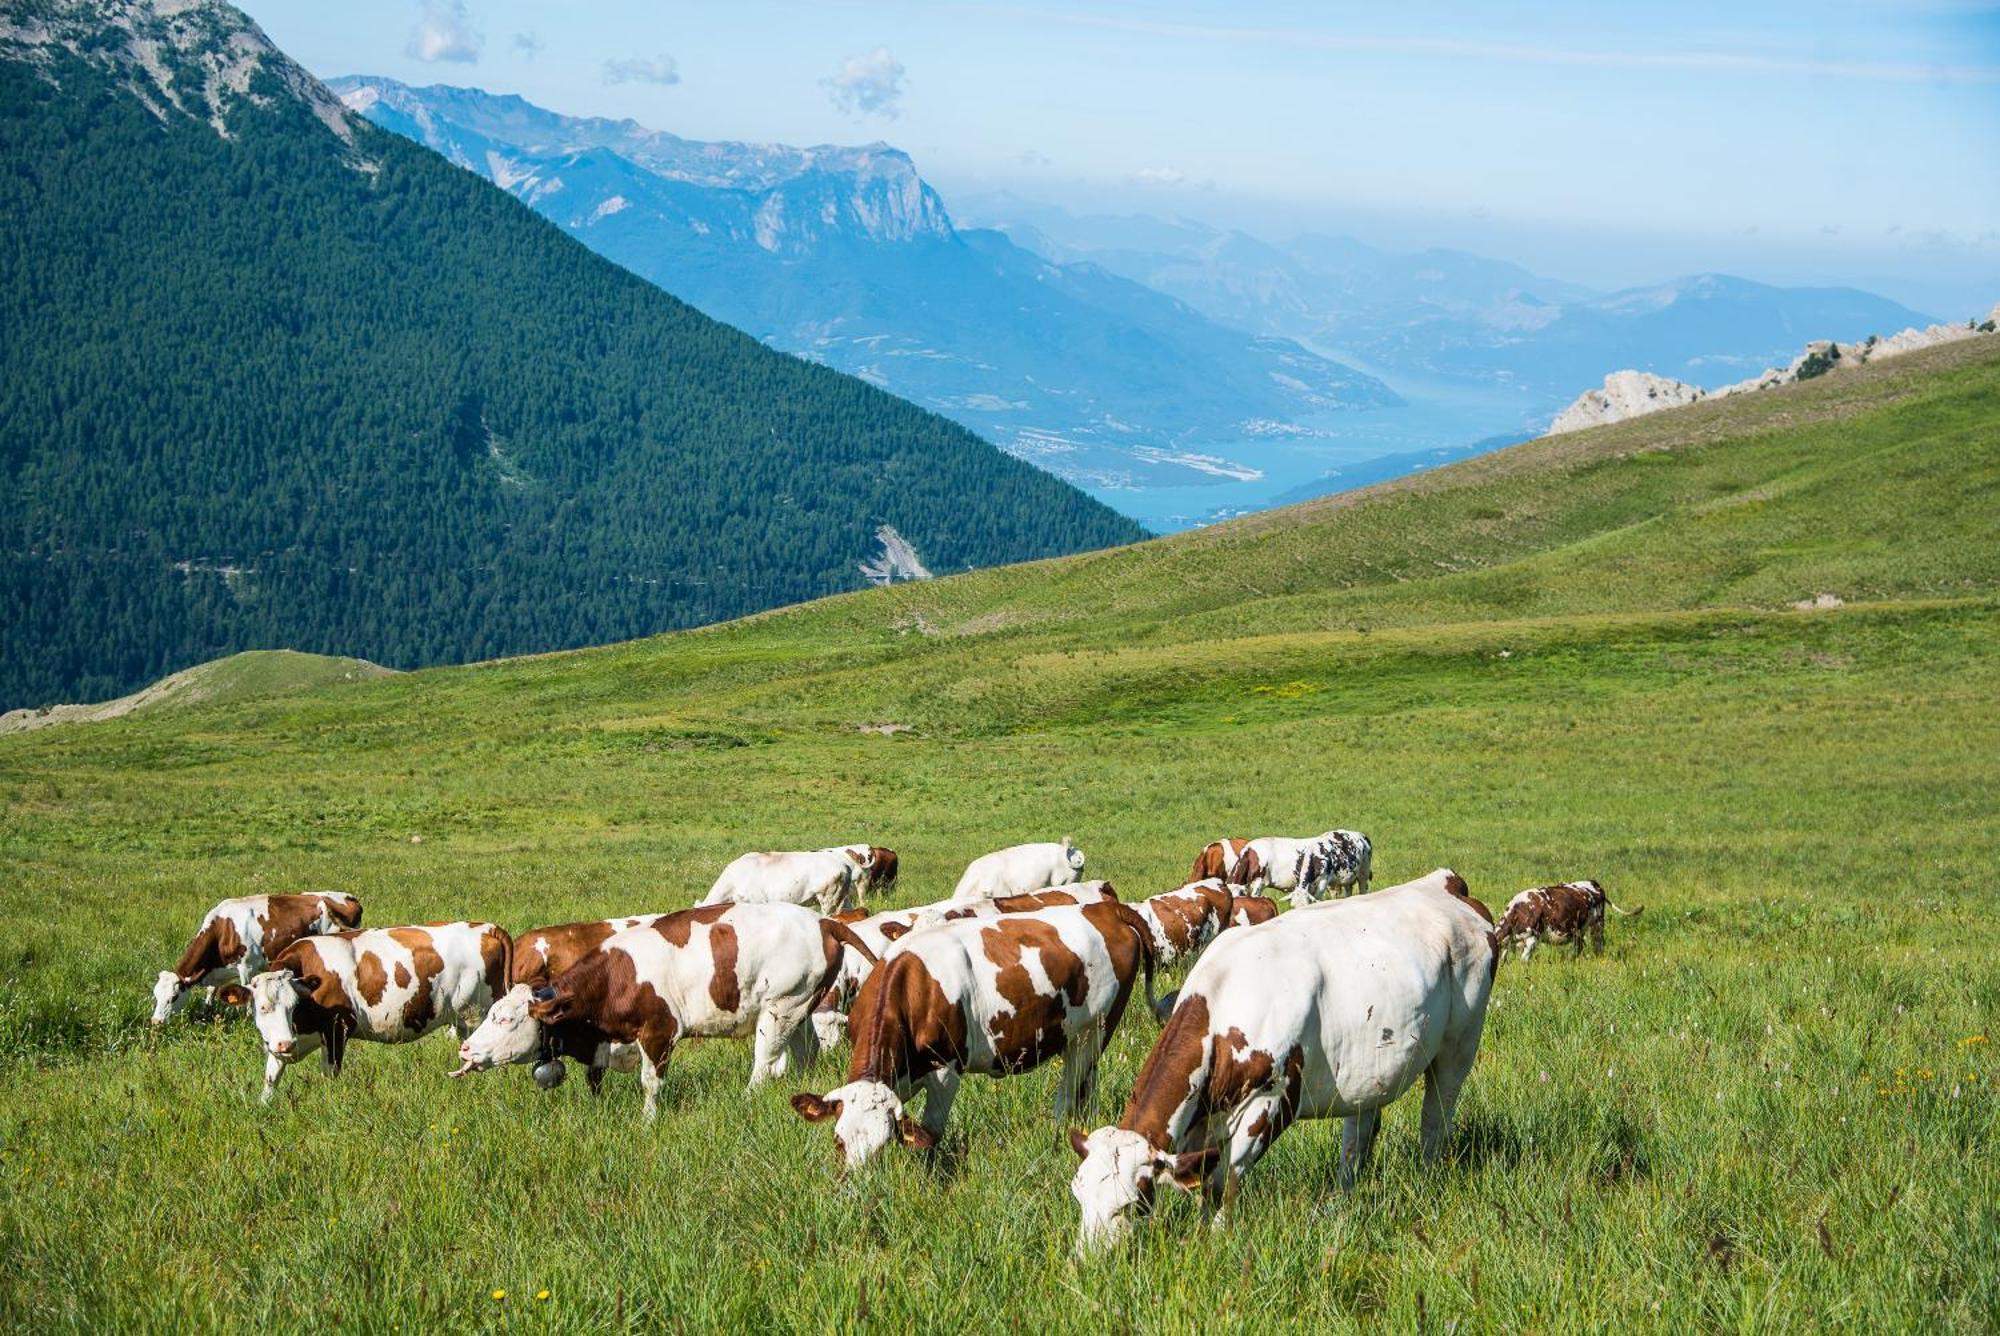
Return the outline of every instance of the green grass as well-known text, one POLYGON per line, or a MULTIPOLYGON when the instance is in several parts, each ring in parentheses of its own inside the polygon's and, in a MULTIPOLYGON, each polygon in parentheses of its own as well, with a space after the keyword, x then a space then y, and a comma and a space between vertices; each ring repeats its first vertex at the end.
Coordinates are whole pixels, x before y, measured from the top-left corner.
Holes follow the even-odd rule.
MULTIPOLYGON (((1276 1326, 1993 1329, 2000 1321, 2000 1061, 1974 1036, 2000 1037, 1994 895, 2000 864, 2000 355, 1984 340, 1778 392, 1530 446, 1343 500, 1115 552, 836 599, 713 629, 587 652, 430 672, 0 737, 0 1324, 14 1327, 754 1328, 1266 1330, 1276 1326), (1072 1155, 1048 1112, 1054 1072, 967 1087, 938 1165, 904 1156, 841 1180, 825 1130, 800 1123, 783 1096, 840 1083, 840 1062, 746 1098, 747 1048, 703 1043, 676 1056, 660 1123, 642 1128, 629 1077, 594 1104, 577 1081, 543 1095, 518 1070, 450 1083, 450 1041, 356 1050, 338 1082, 302 1068, 262 1110, 255 1038, 239 1019, 146 1029, 147 983, 211 901, 245 891, 335 886, 361 894, 373 924, 476 913, 514 926, 690 903, 734 852, 867 837, 903 852, 902 903, 942 896, 974 852, 1069 833, 1128 895, 1169 888, 1209 837, 1341 825, 1370 832, 1385 882, 1452 864, 1491 902, 1545 879, 1595 875, 1642 918, 1613 921, 1607 955, 1504 969, 1449 1163, 1417 1166, 1414 1098, 1390 1110, 1375 1167, 1350 1194, 1335 1186, 1336 1125, 1302 1124, 1256 1169, 1226 1236, 1176 1199, 1117 1257, 1073 1263, 1072 1155), (1832 612, 1789 608, 1822 592, 1848 601, 1832 612)), ((1114 1118, 1157 1027, 1135 1015, 1106 1054, 1102 1117, 1114 1118)))

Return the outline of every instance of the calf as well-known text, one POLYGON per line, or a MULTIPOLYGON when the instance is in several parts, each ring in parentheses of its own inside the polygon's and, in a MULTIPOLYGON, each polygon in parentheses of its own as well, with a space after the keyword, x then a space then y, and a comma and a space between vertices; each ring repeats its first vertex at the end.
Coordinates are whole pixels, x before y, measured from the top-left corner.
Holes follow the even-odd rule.
POLYGON ((160 1026, 183 1007, 196 987, 214 988, 232 980, 244 985, 273 958, 301 937, 360 927, 362 905, 356 897, 338 892, 249 896, 222 900, 208 911, 174 969, 160 971, 153 989, 154 1007, 150 1023, 160 1026))
POLYGON ((1593 879, 1527 889, 1509 901, 1494 932, 1498 950, 1514 942, 1520 942, 1520 959, 1525 963, 1542 940, 1554 945, 1575 944, 1575 954, 1581 955, 1587 938, 1595 953, 1602 954, 1605 912, 1608 907, 1621 915, 1634 916, 1643 912, 1643 906, 1628 912, 1610 902, 1604 889, 1593 879))
POLYGON ((270 968, 243 984, 227 984, 217 996, 228 1005, 250 1005, 267 1054, 262 1099, 269 1102, 286 1067, 320 1048, 327 1076, 339 1075, 349 1037, 384 1043, 409 1043, 448 1023, 461 1037, 470 1032, 482 1012, 506 990, 511 950, 509 934, 492 923, 455 923, 352 931, 301 938, 272 959, 270 968))
POLYGON ((799 852, 747 853, 738 857, 725 868, 700 905, 728 903, 789 904, 815 907, 825 916, 853 907, 864 869, 844 850, 799 852))
POLYGON ((1212 842, 1204 847, 1194 861, 1189 878, 1190 883, 1211 879, 1228 879, 1250 841, 1240 838, 1229 838, 1212 842))
POLYGON ((1426 1160, 1436 1157, 1447 1135, 1455 1102, 1475 1059, 1494 973, 1494 953, 1486 923, 1451 886, 1457 874, 1441 869, 1418 881, 1225 935, 1197 963, 1143 1067, 1119 1124, 1070 1136, 1080 1162, 1071 1186, 1082 1212, 1079 1251, 1115 1241, 1129 1228, 1131 1215, 1148 1209, 1160 1177, 1189 1192, 1199 1186, 1221 1225, 1230 1182, 1247 1172, 1288 1125, 1300 1119, 1343 1118, 1341 1178, 1349 1185, 1369 1155, 1382 1110, 1424 1076, 1421 1146, 1426 1160))
POLYGON ((791 1103, 807 1122, 833 1121, 835 1150, 846 1168, 859 1167, 893 1141, 925 1151, 935 1147, 965 1073, 1003 1076, 1030 1070, 1060 1054, 1065 1067, 1055 1102, 1059 1116, 1089 1102, 1098 1056, 1120 1021, 1142 966, 1151 992, 1152 958, 1144 922, 1126 905, 1104 902, 1023 914, 977 917, 923 927, 902 938, 863 985, 852 1012, 853 1049, 847 1083, 823 1096, 800 1092, 791 1103), (907 1117, 904 1104, 921 1088, 926 1094, 921 1123, 907 1117))
POLYGON ((1278 916, 1279 906, 1273 898, 1260 896, 1233 896, 1230 920, 1233 927, 1247 927, 1267 922, 1278 916))
POLYGON ((894 850, 865 844, 834 846, 822 852, 842 853, 857 865, 861 876, 861 897, 885 893, 893 889, 898 875, 898 856, 894 850))
POLYGON ((795 905, 715 904, 663 915, 646 925, 619 932, 540 990, 519 984, 505 994, 461 1045, 459 1074, 511 1063, 537 1062, 539 1067, 572 1056, 597 1069, 611 1064, 617 1045, 633 1045, 644 1095, 643 1115, 650 1120, 674 1045, 688 1037, 755 1037, 750 1087, 786 1070, 788 1063, 809 1064, 818 1053, 812 1026, 807 1023, 814 1002, 833 981, 845 949, 873 956, 850 928, 795 905))
POLYGON ((962 902, 1028 892, 1075 883, 1080 879, 1085 863, 1085 854, 1066 837, 1058 843, 1025 844, 989 853, 973 860, 962 875, 951 899, 962 902))
POLYGON ((1195 955, 1232 923, 1233 901, 1225 883, 1218 879, 1204 879, 1139 902, 1132 907, 1147 924, 1159 965, 1166 966, 1195 955))

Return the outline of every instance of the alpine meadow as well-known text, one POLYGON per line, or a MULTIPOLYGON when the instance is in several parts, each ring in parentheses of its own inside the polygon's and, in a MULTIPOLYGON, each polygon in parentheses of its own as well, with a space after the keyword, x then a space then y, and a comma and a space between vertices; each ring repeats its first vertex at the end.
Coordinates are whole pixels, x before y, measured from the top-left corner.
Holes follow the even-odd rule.
MULTIPOLYGON (((1277 1327, 1989 1330, 2000 1317, 1999 962, 1991 948, 2000 791, 2000 340, 1983 338, 1753 396, 1537 442, 1362 492, 1129 548, 842 596, 738 622, 600 649, 354 680, 255 674, 245 691, 0 738, 7 888, 0 915, 0 1318, 8 1327, 478 1329, 1266 1330, 1277 1327), (850 832, 901 851, 897 905, 940 899, 970 856, 1022 838, 1070 833, 1128 899, 1178 884, 1203 841, 1245 828, 1313 828, 1326 811, 1372 834, 1379 884, 1449 865, 1496 906, 1521 887, 1588 874, 1643 916, 1614 920, 1605 954, 1504 962, 1446 1158, 1419 1164, 1414 1099, 1389 1107, 1374 1165, 1343 1191, 1334 1124, 1300 1123, 1242 1185, 1224 1232, 1171 1192, 1123 1250, 1075 1259, 1069 1128, 1049 1116, 1054 1070, 968 1084, 937 1154, 896 1153, 847 1175, 784 1097, 844 1080, 844 1050, 747 1095, 743 1043, 690 1043, 668 1070, 660 1120, 643 1125, 631 1077, 543 1092, 518 1069, 446 1081, 450 1044, 356 1045, 337 1081, 305 1066, 260 1107, 255 1027, 225 1008, 148 1030, 146 986, 209 903, 248 892, 337 887, 362 897, 375 924, 487 916, 511 927, 687 906, 740 849, 817 846, 850 832)), ((1094 1123, 1115 1119, 1159 1024, 1136 1005, 1105 1052, 1094 1123)))

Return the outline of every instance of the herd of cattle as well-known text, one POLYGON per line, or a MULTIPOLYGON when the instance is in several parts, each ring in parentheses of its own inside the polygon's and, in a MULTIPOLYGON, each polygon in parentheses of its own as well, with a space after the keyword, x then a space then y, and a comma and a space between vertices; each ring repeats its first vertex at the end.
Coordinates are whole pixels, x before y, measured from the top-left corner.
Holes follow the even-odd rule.
POLYGON ((947 902, 877 913, 865 901, 894 887, 899 863, 893 850, 861 844, 807 852, 746 854, 727 866, 704 901, 689 910, 541 927, 514 937, 492 922, 362 929, 362 904, 345 893, 270 895, 225 900, 209 911, 176 967, 157 976, 153 1023, 164 1023, 201 987, 225 1005, 249 1005, 266 1054, 262 1099, 270 1100, 286 1067, 318 1051, 329 1076, 339 1073, 349 1039, 402 1044, 449 1025, 461 1041, 454 1075, 525 1063, 544 1089, 560 1085, 573 1058, 597 1092, 607 1070, 637 1071, 650 1119, 673 1047, 683 1038, 752 1037, 751 1085, 809 1067, 822 1048, 852 1039, 846 1084, 791 1100, 806 1121, 830 1123, 841 1165, 856 1168, 891 1144, 933 1150, 965 1075, 1014 1076, 1062 1056, 1057 1119, 1088 1109, 1098 1062, 1140 982, 1162 1027, 1117 1125, 1071 1133, 1083 1247, 1116 1240, 1163 1180, 1201 1194, 1220 1219, 1227 1187, 1297 1119, 1343 1118, 1341 1177, 1349 1182, 1369 1157, 1381 1110, 1425 1077, 1420 1140, 1426 1158, 1438 1153, 1476 1051, 1498 962, 1510 944, 1527 960, 1539 942, 1601 948, 1607 896, 1594 880, 1539 887, 1518 894, 1497 921, 1451 869, 1371 894, 1372 846, 1361 833, 1335 830, 1309 839, 1218 840, 1202 848, 1183 887, 1128 903, 1105 881, 1083 881, 1084 853, 1069 841, 1017 846, 973 859, 947 902), (1177 994, 1155 998, 1154 969, 1195 959, 1177 994))

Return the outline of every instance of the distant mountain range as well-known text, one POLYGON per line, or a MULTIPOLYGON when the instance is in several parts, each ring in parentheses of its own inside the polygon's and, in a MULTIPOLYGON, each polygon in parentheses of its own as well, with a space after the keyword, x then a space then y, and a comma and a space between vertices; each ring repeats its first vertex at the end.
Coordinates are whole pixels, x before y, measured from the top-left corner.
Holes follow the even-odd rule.
POLYGON ((1544 421, 1585 386, 1614 369, 1631 368, 1708 386, 1732 382, 1784 361, 1809 338, 1849 340, 1933 323, 1931 316, 1852 288, 1782 288, 1714 273, 1606 294, 1538 275, 1508 263, 1450 250, 1387 251, 1345 238, 1308 235, 1280 244, 1194 222, 1135 217, 1078 217, 1051 206, 1002 195, 975 199, 970 212, 1052 262, 1089 262, 1172 295, 1222 321, 1267 334, 1295 338, 1387 371, 1512 387, 1544 421))
MULTIPOLYGON (((249 647, 295 646, 406 667, 606 642, 733 616, 880 580, 1071 552, 1142 538, 1140 527, 954 424, 836 371, 775 352, 597 256, 499 190, 352 113, 237 10, 216 0, 41 0, 0 13, 0 637, 0 708, 115 696, 185 666, 249 647)), ((928 227, 924 195, 858 201, 883 229, 928 227)), ((722 165, 757 189, 803 177, 777 153, 722 165)))
POLYGON ((1114 500, 1127 489, 1223 483, 1260 470, 1215 448, 1305 435, 1351 408, 1379 408, 1399 401, 1383 383, 1279 335, 1244 332, 1097 263, 1057 263, 1024 249, 994 231, 956 229, 943 202, 902 152, 881 143, 854 148, 695 142, 626 122, 562 115, 517 98, 450 86, 415 88, 380 77, 345 77, 330 82, 349 107, 503 187, 594 249, 713 315, 781 348, 847 371, 972 427, 1004 447, 1114 500))

